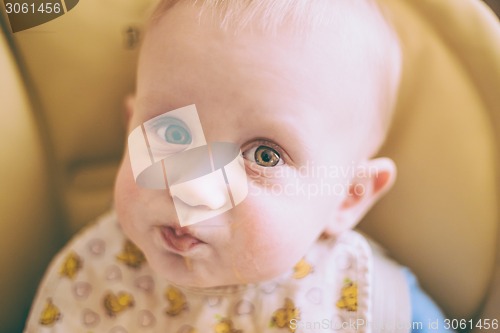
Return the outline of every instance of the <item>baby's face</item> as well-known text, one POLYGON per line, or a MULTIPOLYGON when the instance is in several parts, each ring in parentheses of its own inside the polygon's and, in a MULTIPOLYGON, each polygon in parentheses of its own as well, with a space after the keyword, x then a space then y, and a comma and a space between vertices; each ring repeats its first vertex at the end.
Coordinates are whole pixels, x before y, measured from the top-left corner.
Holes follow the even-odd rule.
MULTIPOLYGON (((284 31, 273 37, 257 32, 240 32, 236 36, 223 31, 203 19, 199 24, 196 8, 180 4, 167 12, 145 37, 139 66, 136 97, 128 131, 149 120, 168 111, 192 104, 196 105, 207 142, 221 141, 234 143, 241 147, 248 177, 248 195, 243 202, 227 212, 188 227, 180 228, 170 191, 141 188, 135 183, 128 154, 124 158, 116 183, 115 204, 119 220, 126 235, 142 249, 152 267, 165 278, 177 284, 202 287, 256 282, 274 277, 293 267, 326 228, 334 233, 347 227, 342 210, 347 199, 348 186, 355 161, 365 158, 367 132, 373 141, 372 120, 377 112, 377 80, 359 46, 339 34, 319 30, 300 39, 284 31)), ((188 205, 209 207, 215 193, 201 191, 193 195, 188 205)))

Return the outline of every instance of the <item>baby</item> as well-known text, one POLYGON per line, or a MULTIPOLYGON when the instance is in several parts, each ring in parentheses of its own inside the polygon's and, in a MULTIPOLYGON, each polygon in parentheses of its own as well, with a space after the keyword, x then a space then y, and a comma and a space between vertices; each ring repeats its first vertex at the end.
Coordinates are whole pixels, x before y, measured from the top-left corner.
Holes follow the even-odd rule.
POLYGON ((396 168, 389 158, 372 158, 385 139, 397 93, 401 69, 401 52, 398 39, 376 4, 369 0, 252 0, 202 1, 162 0, 151 21, 141 49, 135 98, 129 104, 129 145, 116 180, 114 210, 81 233, 57 256, 46 274, 32 308, 25 332, 325 332, 333 330, 351 332, 425 332, 427 327, 411 324, 443 319, 440 311, 419 288, 410 272, 385 257, 361 235, 352 230, 368 210, 394 184, 396 168))

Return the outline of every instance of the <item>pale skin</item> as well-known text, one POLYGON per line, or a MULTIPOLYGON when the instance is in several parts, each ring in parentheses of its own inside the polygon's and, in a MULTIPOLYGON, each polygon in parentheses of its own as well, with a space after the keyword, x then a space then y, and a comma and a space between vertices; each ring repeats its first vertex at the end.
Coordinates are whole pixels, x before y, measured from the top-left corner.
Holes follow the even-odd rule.
MULTIPOLYGON (((180 230, 172 199, 168 191, 142 189, 134 182, 128 154, 124 158, 117 178, 115 190, 115 205, 119 220, 126 235, 143 250, 151 267, 164 278, 179 285, 195 287, 207 287, 258 282, 276 277, 293 267, 324 231, 334 236, 354 227, 366 212, 391 186, 395 178, 395 166, 388 158, 370 159, 368 144, 382 139, 381 134, 371 129, 379 111, 380 82, 378 76, 372 72, 363 50, 330 31, 320 29, 303 38, 296 38, 284 29, 274 36, 244 30, 235 35, 223 31, 207 19, 198 20, 196 7, 179 4, 164 14, 145 37, 139 64, 136 96, 131 105, 129 131, 151 118, 177 108, 192 104, 196 104, 207 141, 223 141, 237 143, 243 152, 250 181, 250 194, 240 205, 223 214, 183 229, 200 241, 195 246, 179 251, 171 248, 162 236, 162 230, 169 227, 180 230), (355 165, 371 171, 360 177, 275 177, 277 170, 293 170, 305 165, 351 167, 355 165), (291 184, 317 184, 321 182, 331 185, 348 184, 343 192, 332 195, 318 195, 308 198, 299 195, 264 193, 266 188, 291 184), (262 146, 273 148, 279 155, 279 163, 274 166, 261 166, 255 159, 255 150, 262 146), (353 191, 356 186, 365 190, 361 193, 353 191)), ((189 204, 210 206, 214 196, 192 190, 197 202, 189 204)))

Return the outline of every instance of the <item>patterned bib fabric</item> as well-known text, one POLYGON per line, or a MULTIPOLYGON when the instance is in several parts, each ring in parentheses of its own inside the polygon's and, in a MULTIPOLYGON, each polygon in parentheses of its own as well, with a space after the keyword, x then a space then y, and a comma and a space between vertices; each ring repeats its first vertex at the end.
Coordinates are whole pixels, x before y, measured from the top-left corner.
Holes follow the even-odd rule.
POLYGON ((356 232, 348 232, 337 240, 322 236, 304 257, 290 271, 275 279, 257 284, 198 289, 185 288, 171 284, 155 274, 138 248, 122 234, 114 213, 110 213, 78 235, 53 261, 40 287, 27 324, 25 332, 84 332, 128 333, 143 332, 203 333, 292 332, 370 332, 371 296, 372 252, 365 238, 356 232))

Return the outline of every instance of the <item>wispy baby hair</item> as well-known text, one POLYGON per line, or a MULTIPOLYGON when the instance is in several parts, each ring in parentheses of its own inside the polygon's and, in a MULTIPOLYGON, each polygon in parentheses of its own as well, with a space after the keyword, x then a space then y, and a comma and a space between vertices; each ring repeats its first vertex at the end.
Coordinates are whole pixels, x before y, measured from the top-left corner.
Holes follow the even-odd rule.
POLYGON ((200 16, 208 14, 216 18, 221 28, 233 31, 242 30, 248 27, 257 25, 262 29, 268 31, 276 31, 276 29, 287 21, 293 22, 296 27, 310 26, 311 27, 323 24, 328 17, 325 15, 329 0, 219 0, 162 0, 155 13, 153 20, 157 19, 166 11, 179 3, 191 2, 193 5, 201 7, 200 16))

